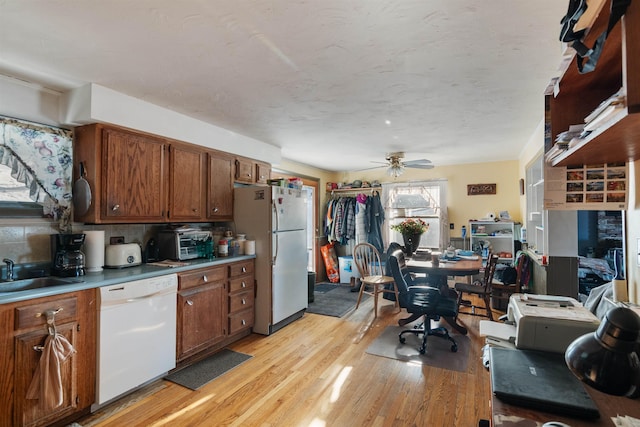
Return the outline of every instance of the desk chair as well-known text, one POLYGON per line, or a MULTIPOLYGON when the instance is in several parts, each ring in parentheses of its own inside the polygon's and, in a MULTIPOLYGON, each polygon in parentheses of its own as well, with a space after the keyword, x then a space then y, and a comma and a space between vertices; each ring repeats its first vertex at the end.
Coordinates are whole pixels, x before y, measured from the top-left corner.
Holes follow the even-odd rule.
POLYGON ((455 283, 454 288, 458 294, 457 301, 459 314, 467 314, 487 317, 493 321, 493 316, 490 299, 492 290, 492 283, 498 259, 498 256, 494 254, 489 254, 486 265, 484 269, 484 276, 482 280, 478 280, 471 283, 455 283), (484 306, 475 306, 472 302, 463 300, 463 294, 474 295, 484 301, 484 306), (469 307, 472 311, 460 311, 460 307, 469 307), (484 310, 484 313, 477 313, 476 309, 484 310))
POLYGON ((399 249, 392 253, 387 261, 399 292, 400 307, 405 308, 407 312, 411 314, 413 318, 417 316, 424 318, 422 328, 406 329, 399 333, 399 342, 405 343, 404 334, 411 333, 422 336, 422 344, 418 351, 422 354, 426 353, 427 336, 435 336, 449 340, 452 344, 451 351, 456 352, 458 348, 454 339, 449 335, 448 330, 444 327, 431 328, 431 320, 438 321, 441 316, 454 318, 457 314, 457 305, 455 299, 441 294, 438 288, 427 286, 420 286, 416 285, 405 263, 404 253, 399 249))
POLYGON ((392 293, 396 296, 394 305, 400 309, 398 301, 398 291, 393 277, 384 275, 383 268, 378 251, 374 246, 368 243, 360 243, 354 247, 353 254, 353 260, 359 272, 361 284, 356 305, 356 309, 358 308, 363 294, 371 295, 374 299, 374 317, 377 317, 378 298, 378 294, 383 293, 392 293), (388 284, 393 284, 393 288, 385 288, 388 284), (366 290, 367 286, 371 287, 371 290, 366 290))

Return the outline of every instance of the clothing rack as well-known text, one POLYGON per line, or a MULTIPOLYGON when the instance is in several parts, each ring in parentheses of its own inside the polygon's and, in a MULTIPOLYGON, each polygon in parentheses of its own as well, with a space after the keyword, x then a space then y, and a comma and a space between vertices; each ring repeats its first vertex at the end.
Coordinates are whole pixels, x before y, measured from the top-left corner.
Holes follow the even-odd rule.
POLYGON ((346 195, 353 194, 368 194, 373 195, 377 193, 379 196, 379 188, 375 187, 376 188, 370 187, 364 188, 357 188, 341 189, 337 189, 331 190, 331 196, 337 195, 341 195, 346 194, 346 195))

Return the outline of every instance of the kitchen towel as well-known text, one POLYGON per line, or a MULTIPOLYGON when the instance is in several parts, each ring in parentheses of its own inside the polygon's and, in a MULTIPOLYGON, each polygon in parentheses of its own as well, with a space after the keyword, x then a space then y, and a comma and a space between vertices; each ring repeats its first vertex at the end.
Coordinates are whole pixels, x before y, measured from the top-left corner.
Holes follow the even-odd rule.
POLYGON ((85 235, 84 248, 86 259, 85 266, 86 272, 97 272, 102 271, 105 257, 105 230, 92 230, 83 232, 85 235))

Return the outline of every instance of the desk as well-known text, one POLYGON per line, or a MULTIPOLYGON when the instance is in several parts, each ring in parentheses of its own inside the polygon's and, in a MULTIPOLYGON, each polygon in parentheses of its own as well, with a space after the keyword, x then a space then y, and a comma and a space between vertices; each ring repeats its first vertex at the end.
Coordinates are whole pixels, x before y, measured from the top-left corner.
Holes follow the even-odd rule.
POLYGON ((539 427, 547 421, 560 421, 572 427, 615 427, 610 418, 619 415, 627 415, 640 419, 640 402, 636 399, 631 399, 624 397, 611 396, 600 392, 585 385, 585 388, 597 406, 600 412, 600 418, 593 420, 578 419, 507 404, 492 395, 491 399, 492 427, 539 427))
MULTIPOLYGON (((482 267, 482 260, 479 256, 477 260, 470 260, 462 259, 454 262, 448 261, 446 262, 440 261, 437 266, 433 265, 432 261, 421 261, 409 259, 406 263, 407 267, 411 272, 420 273, 425 273, 431 276, 437 276, 441 278, 438 282, 441 292, 449 294, 456 291, 449 288, 447 282, 447 276, 471 276, 479 273, 482 267)), ((445 318, 448 324, 462 334, 467 335, 467 329, 463 326, 459 324, 452 318, 445 318)))
POLYGON ((539 426, 549 421, 560 421, 572 427, 591 426, 614 426, 611 420, 611 416, 626 415, 640 419, 640 405, 637 399, 607 395, 583 384, 572 375, 561 354, 524 350, 510 350, 498 348, 490 348, 490 377, 491 381, 497 378, 504 394, 516 393, 539 398, 541 393, 545 393, 547 399, 561 399, 570 394, 576 392, 576 400, 568 399, 571 403, 582 401, 578 388, 583 387, 591 398, 600 415, 597 419, 583 419, 570 415, 563 415, 538 409, 532 409, 504 402, 493 394, 494 382, 491 383, 491 407, 493 427, 516 427, 539 426), (541 375, 536 375, 537 369, 541 370, 541 375))

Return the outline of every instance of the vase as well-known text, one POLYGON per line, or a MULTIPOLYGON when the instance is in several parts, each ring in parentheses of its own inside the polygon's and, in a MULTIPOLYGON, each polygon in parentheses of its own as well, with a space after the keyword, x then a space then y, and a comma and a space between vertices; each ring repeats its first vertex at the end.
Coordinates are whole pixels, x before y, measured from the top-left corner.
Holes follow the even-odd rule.
POLYGON ((422 233, 414 233, 410 234, 402 234, 403 239, 404 243, 404 252, 406 256, 410 257, 418 248, 420 241, 422 233))

